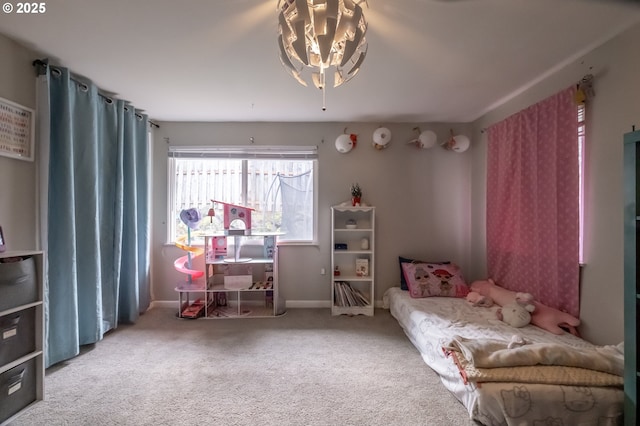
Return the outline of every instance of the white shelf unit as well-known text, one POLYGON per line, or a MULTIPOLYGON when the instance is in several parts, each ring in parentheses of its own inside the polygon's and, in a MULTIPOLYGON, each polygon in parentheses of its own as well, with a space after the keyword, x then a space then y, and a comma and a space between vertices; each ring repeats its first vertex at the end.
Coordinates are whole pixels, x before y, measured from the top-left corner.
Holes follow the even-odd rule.
POLYGON ((0 254, 0 320, 0 425, 7 425, 29 407, 44 398, 44 337, 43 294, 44 282, 43 273, 44 255, 42 251, 9 251, 0 254), (11 259, 11 263, 3 263, 11 259))
POLYGON ((374 316, 375 252, 375 207, 367 207, 332 206, 331 211, 331 227, 332 231, 331 242, 331 315, 363 315, 374 316), (366 260, 368 270, 365 276, 357 273, 356 266, 357 260, 366 260), (339 270, 339 276, 335 273, 339 270))
POLYGON ((200 312, 194 317, 212 319, 237 318, 256 318, 275 317, 285 313, 284 302, 279 299, 278 278, 278 258, 277 239, 278 233, 251 233, 247 231, 242 233, 210 235, 205 237, 205 269, 204 277, 190 284, 184 283, 177 286, 179 308, 178 317, 189 318, 184 310, 191 306, 195 311, 201 305, 200 312), (241 257, 240 253, 242 245, 248 245, 255 253, 247 250, 252 257, 241 257), (231 282, 243 278, 248 280, 246 285, 231 282), (216 246, 219 241, 225 249, 221 251, 216 251, 216 246), (232 247, 231 254, 226 251, 232 247))

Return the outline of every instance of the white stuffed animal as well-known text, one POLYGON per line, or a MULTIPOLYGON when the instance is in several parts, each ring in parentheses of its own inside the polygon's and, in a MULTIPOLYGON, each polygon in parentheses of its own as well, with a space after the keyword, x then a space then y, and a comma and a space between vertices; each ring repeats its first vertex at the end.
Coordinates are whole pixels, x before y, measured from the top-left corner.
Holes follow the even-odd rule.
POLYGON ((496 313, 497 317, 501 320, 510 325, 517 328, 523 327, 531 322, 531 314, 535 309, 535 304, 524 302, 520 303, 516 302, 509 303, 501 307, 496 313))

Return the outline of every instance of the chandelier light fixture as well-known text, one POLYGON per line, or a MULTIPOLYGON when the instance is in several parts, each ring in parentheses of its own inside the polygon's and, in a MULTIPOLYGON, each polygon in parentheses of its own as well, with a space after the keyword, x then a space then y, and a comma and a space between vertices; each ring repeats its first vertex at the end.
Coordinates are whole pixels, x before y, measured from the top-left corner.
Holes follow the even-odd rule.
POLYGON ((326 111, 325 98, 325 91, 328 73, 333 77, 333 87, 337 87, 353 78, 358 72, 367 52, 367 43, 365 37, 367 26, 361 5, 367 0, 279 0, 277 8, 279 16, 279 32, 278 41, 281 61, 286 70, 301 84, 307 86, 310 81, 322 91, 323 103, 322 109, 326 111))

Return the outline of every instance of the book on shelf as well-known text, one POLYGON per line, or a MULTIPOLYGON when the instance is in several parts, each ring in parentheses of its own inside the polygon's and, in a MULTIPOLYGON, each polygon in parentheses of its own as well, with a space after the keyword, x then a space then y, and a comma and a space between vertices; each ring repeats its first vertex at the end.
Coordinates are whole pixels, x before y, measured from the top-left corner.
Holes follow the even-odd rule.
POLYGON ((352 291, 351 287, 347 284, 342 286, 345 296, 347 302, 346 306, 358 306, 355 298, 352 291))
POLYGON ((343 307, 359 307, 368 306, 370 303, 368 299, 357 289, 354 288, 347 282, 338 281, 334 283, 334 301, 335 305, 343 307))
POLYGON ((342 282, 335 282, 334 285, 334 301, 335 305, 340 306, 345 306, 344 294, 342 290, 342 282))
POLYGON ((356 275, 360 277, 364 277, 369 275, 369 263, 368 259, 356 259, 356 275))

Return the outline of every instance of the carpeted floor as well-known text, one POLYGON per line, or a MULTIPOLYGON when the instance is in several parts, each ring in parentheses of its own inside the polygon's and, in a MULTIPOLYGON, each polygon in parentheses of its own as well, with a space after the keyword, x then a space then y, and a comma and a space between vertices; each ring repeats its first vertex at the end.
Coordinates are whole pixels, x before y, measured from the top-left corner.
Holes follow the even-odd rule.
POLYGON ((386 310, 377 310, 374 317, 332 317, 328 309, 291 309, 282 317, 265 319, 189 320, 176 318, 174 309, 151 309, 134 325, 121 326, 95 345, 85 348, 80 356, 48 369, 45 381, 45 401, 38 403, 13 422, 12 426, 33 425, 418 425, 473 425, 465 409, 443 386, 434 372, 426 366, 397 323, 386 310))

